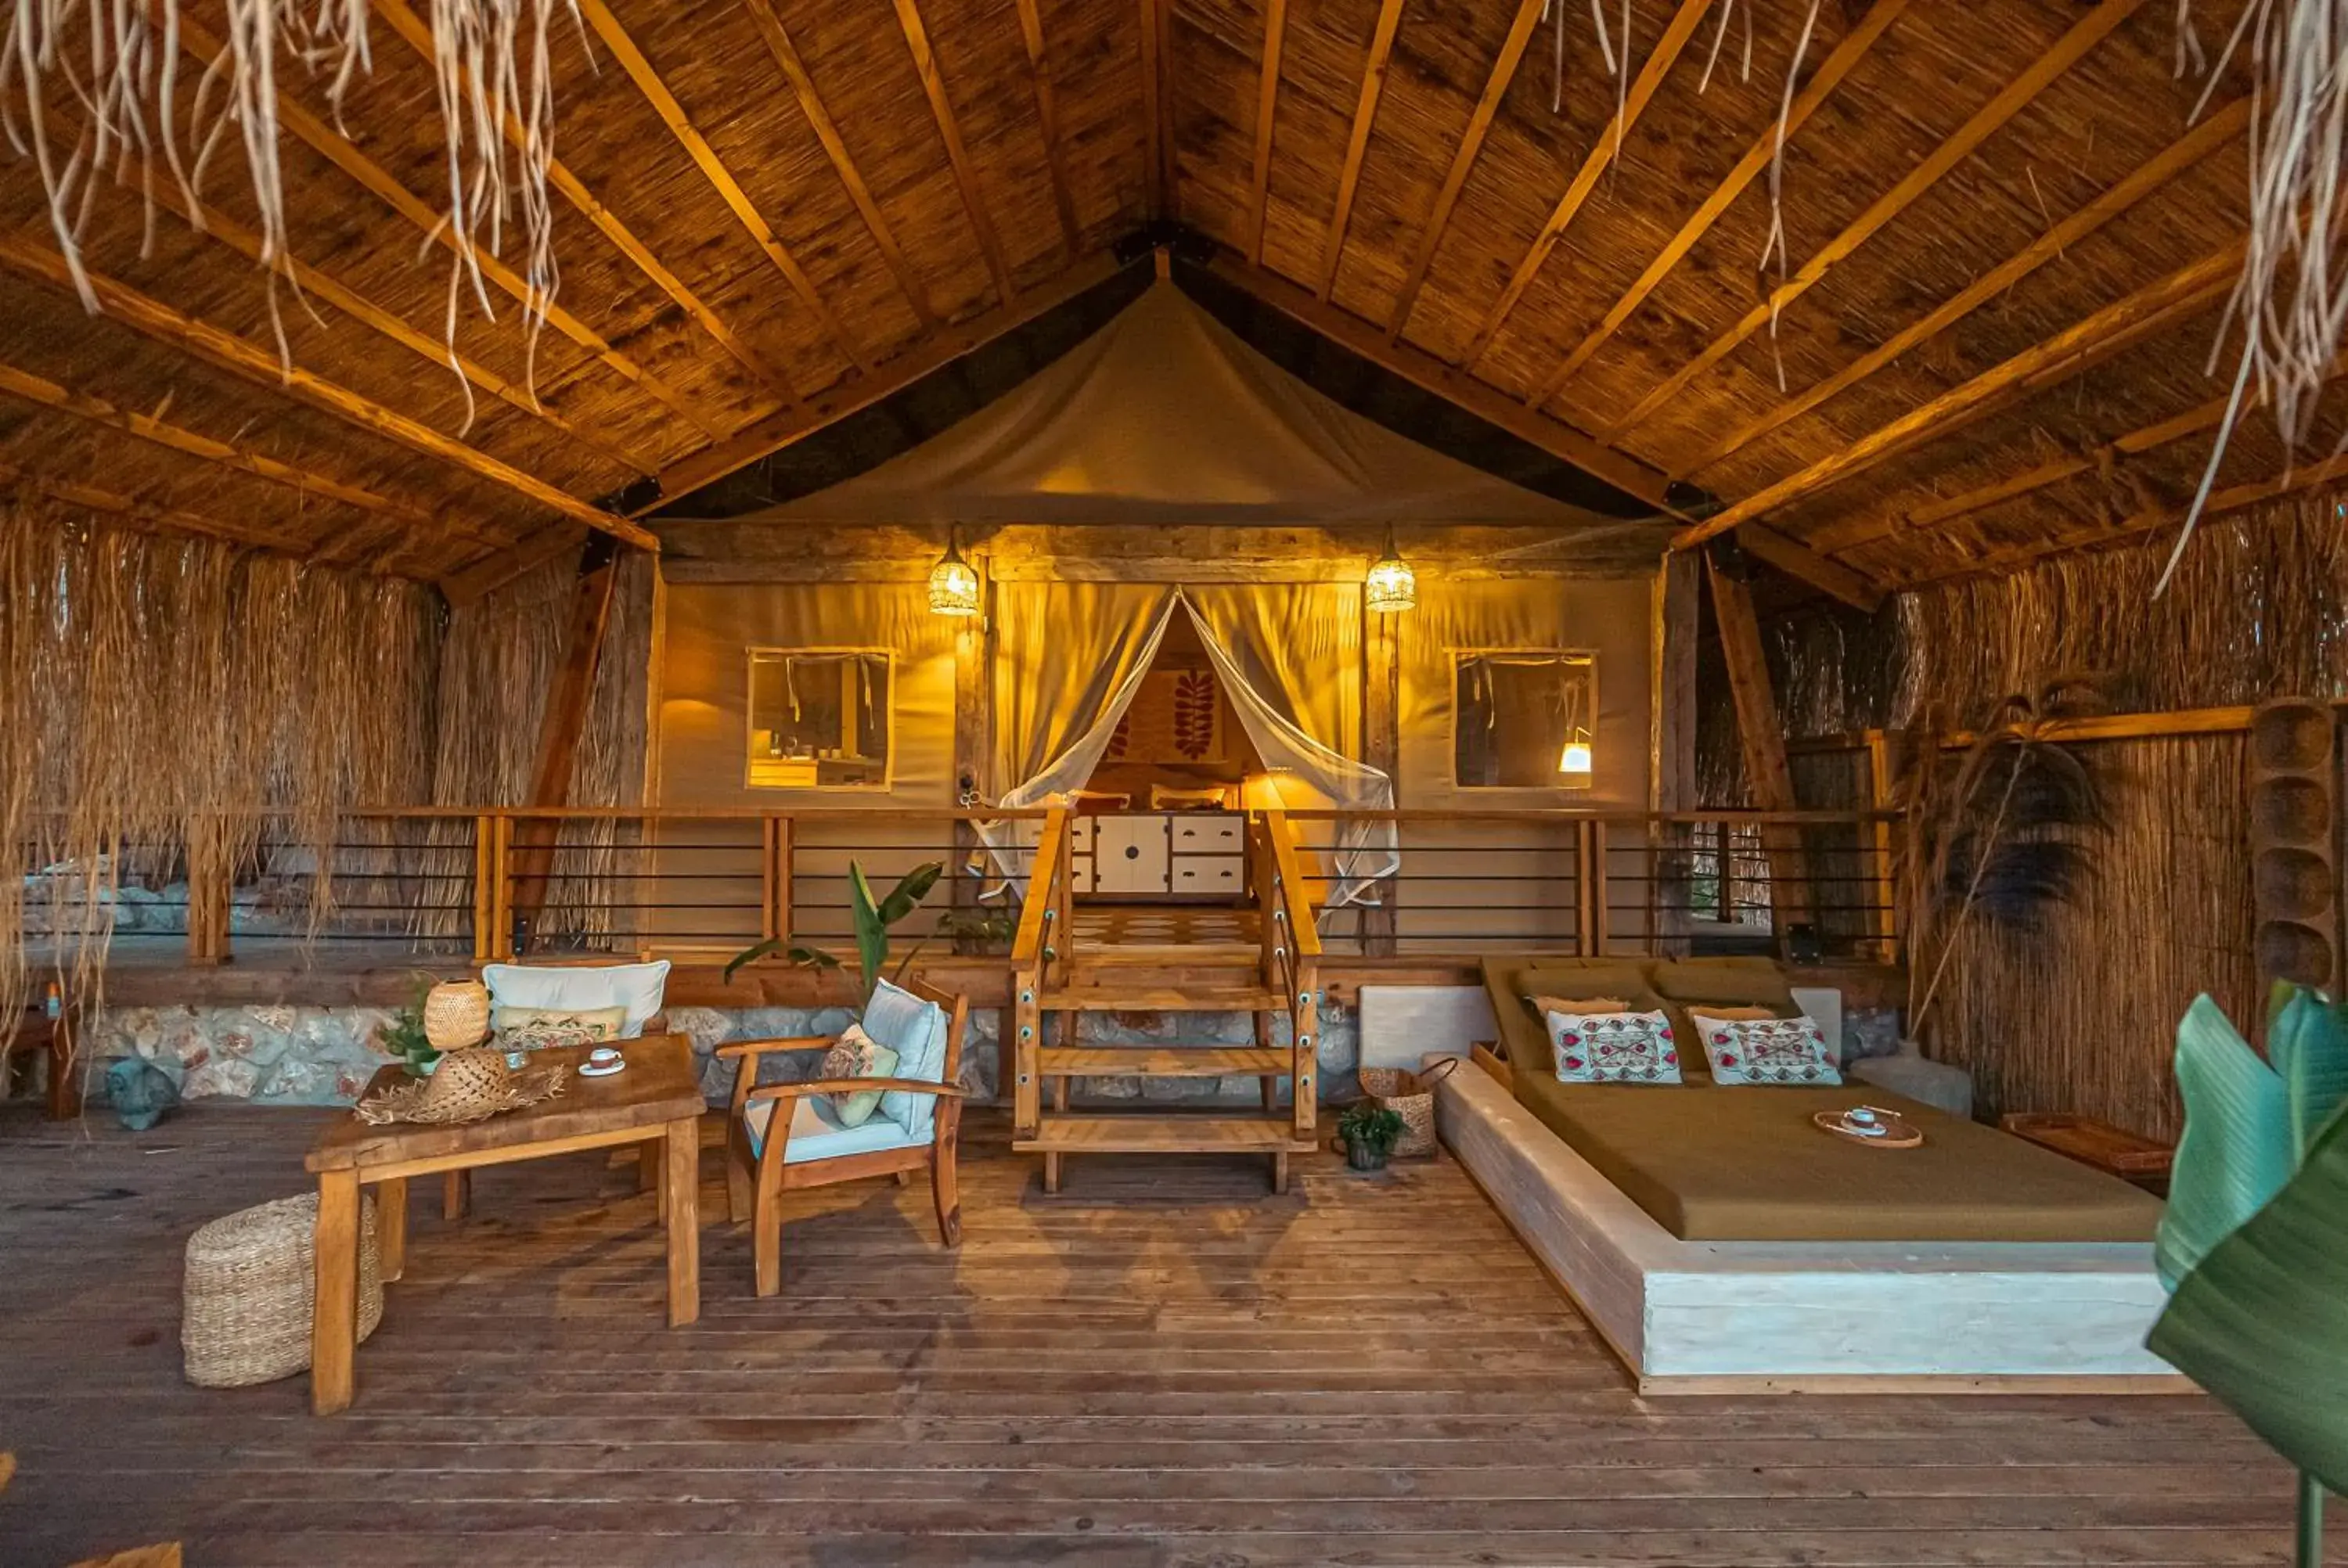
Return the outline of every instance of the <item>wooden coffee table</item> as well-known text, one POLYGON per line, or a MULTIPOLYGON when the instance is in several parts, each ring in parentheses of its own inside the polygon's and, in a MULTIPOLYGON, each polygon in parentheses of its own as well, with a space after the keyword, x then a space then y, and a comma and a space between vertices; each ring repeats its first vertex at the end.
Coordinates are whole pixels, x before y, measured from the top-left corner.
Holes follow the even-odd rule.
POLYGON ((2086 1116, 2062 1112, 2008 1112, 2000 1119, 2001 1129, 2162 1196, 2167 1193, 2175 1148, 2086 1116))
MULTIPOLYGON (((304 1163, 318 1178, 312 1381, 314 1412, 324 1415, 345 1409, 353 1399, 361 1185, 375 1184, 382 1278, 396 1279, 404 1262, 407 1182, 413 1177, 628 1143, 665 1143, 659 1203, 667 1235, 668 1322, 677 1327, 697 1319, 699 1121, 705 1107, 686 1037, 670 1034, 620 1042, 627 1068, 607 1078, 581 1078, 575 1070, 585 1060, 585 1049, 536 1053, 541 1062, 560 1058, 572 1068, 561 1094, 523 1109, 465 1125, 368 1124, 353 1116, 338 1119, 318 1138, 304 1163)), ((386 1066, 367 1086, 370 1094, 401 1081, 403 1069, 386 1066)))

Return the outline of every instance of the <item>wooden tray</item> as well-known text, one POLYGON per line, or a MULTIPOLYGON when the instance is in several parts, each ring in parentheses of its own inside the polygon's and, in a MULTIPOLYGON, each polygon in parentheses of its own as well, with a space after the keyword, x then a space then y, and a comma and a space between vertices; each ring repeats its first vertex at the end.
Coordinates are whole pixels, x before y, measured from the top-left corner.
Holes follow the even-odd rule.
POLYGON ((1912 1149, 1925 1143, 1924 1133, 1898 1114, 1879 1111, 1877 1114, 1888 1131, 1882 1137, 1866 1136, 1848 1130, 1841 1122, 1845 1112, 1824 1111, 1814 1112, 1812 1121, 1820 1130, 1849 1142, 1877 1149, 1912 1149))

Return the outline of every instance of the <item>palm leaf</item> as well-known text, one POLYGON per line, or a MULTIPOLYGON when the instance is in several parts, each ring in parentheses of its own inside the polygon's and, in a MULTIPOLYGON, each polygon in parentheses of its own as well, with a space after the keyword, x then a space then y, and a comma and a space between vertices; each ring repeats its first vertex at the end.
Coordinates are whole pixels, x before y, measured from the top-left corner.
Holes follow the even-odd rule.
POLYGON ((2309 989, 2279 985, 2268 1036, 2268 1057, 2286 1087, 2292 1135, 2291 1151, 2294 1161, 2304 1159, 2318 1133, 2348 1100, 2348 1024, 2340 1009, 2309 989))
POLYGON ((2156 1260, 2163 1279, 2173 1291, 2226 1236, 2263 1206, 2289 1180, 2292 1163, 2290 1098, 2282 1080, 2243 1039, 2207 994, 2198 997, 2178 1026, 2175 1069, 2186 1112, 2185 1128, 2173 1159, 2170 1193, 2156 1237, 2156 1260))
POLYGON ((2348 1111, 2336 1112, 2314 1140, 2304 1163, 2247 1222, 2215 1243, 2183 1279, 2148 1339, 2148 1348, 2228 1406, 2286 1460, 2334 1491, 2348 1490, 2348 1111))

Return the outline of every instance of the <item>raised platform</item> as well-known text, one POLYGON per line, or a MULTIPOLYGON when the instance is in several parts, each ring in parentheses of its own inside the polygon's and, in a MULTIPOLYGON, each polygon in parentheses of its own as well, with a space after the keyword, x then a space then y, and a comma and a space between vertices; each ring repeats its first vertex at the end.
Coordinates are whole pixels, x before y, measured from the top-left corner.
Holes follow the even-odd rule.
POLYGON ((1761 1243, 1687 1242, 1673 1236, 1540 1122, 1478 1064, 1446 1074, 1437 1091, 1439 1134, 1532 1253, 1553 1273, 1648 1393, 1713 1393, 1725 1390, 2179 1392, 2190 1386, 2142 1346, 2165 1300, 2147 1244, 1761 1243))

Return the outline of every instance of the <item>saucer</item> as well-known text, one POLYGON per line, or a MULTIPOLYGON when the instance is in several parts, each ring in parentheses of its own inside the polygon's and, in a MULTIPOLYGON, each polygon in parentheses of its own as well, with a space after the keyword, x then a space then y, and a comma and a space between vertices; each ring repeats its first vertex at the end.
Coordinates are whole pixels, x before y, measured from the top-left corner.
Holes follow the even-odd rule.
POLYGON ((623 1059, 604 1066, 599 1066, 586 1062, 576 1069, 580 1076, 589 1078, 598 1078, 614 1075, 623 1071, 628 1063, 623 1059))

